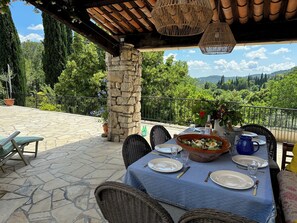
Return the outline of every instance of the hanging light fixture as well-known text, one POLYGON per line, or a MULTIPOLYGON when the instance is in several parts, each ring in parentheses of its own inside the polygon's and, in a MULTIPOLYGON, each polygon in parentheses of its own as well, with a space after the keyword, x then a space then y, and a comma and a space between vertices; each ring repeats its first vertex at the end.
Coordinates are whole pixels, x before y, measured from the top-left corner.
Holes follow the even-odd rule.
POLYGON ((156 4, 153 9, 151 14, 154 21, 154 24, 158 32, 163 35, 170 36, 187 36, 196 35, 201 33, 205 30, 211 19, 213 15, 213 11, 211 6, 209 0, 157 0, 156 4))
MULTIPOLYGON (((227 23, 218 21, 219 22, 214 22, 208 25, 208 26, 202 36, 198 45, 203 54, 213 55, 220 54, 226 54, 231 53, 236 44, 236 41, 230 28, 228 24, 227 23)), ((220 0, 219 0, 218 7, 218 12, 219 10, 220 0)))

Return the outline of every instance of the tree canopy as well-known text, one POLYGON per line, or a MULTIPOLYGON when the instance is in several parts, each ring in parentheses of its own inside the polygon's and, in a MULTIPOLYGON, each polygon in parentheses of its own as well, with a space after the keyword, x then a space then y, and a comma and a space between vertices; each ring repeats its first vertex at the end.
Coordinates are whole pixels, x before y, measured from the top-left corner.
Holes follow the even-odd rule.
POLYGON ((9 63, 12 72, 16 74, 12 80, 13 92, 13 97, 15 97, 16 104, 21 105, 25 105, 26 87, 25 65, 22 53, 21 48, 19 37, 13 22, 9 8, 6 14, 0 14, 0 56, 0 72, 7 72, 7 66, 9 63))

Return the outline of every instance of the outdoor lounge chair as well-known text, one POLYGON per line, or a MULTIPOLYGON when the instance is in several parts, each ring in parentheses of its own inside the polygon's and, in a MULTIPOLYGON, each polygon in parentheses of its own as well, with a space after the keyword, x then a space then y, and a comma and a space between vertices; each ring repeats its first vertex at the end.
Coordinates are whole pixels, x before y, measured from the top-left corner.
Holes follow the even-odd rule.
POLYGON ((4 165, 6 161, 10 159, 17 153, 18 153, 22 161, 27 165, 28 163, 24 156, 23 157, 23 153, 34 153, 35 158, 37 156, 38 148, 38 142, 43 140, 43 137, 31 136, 18 137, 16 136, 20 134, 20 131, 15 131, 15 132, 6 138, 1 136, 0 137, 0 168, 4 165), (24 150, 25 146, 26 146, 34 142, 35 142, 35 151, 26 151, 24 150))

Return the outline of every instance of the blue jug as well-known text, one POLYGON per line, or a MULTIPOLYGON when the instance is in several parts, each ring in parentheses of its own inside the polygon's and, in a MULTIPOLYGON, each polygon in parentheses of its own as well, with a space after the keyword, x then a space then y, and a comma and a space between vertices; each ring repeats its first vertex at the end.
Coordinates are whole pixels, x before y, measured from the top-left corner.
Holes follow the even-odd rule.
POLYGON ((252 139, 252 137, 244 135, 241 135, 239 140, 236 146, 236 147, 238 154, 245 155, 251 155, 259 150, 260 147, 258 142, 255 141, 256 144, 257 142, 257 148, 255 151, 254 145, 252 139))

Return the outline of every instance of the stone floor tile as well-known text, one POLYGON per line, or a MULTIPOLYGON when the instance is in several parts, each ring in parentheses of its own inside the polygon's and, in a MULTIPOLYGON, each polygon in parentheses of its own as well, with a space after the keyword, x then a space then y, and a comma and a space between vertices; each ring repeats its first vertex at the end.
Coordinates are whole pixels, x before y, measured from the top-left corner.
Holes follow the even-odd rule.
POLYGON ((12 193, 5 193, 3 197, 0 199, 5 200, 9 200, 21 198, 24 198, 24 196, 18 194, 12 193))
POLYGON ((63 199, 64 200, 54 201, 52 203, 52 209, 57 209, 57 208, 73 203, 71 201, 63 199))
POLYGON ((59 178, 55 178, 55 179, 45 183, 43 187, 43 190, 48 191, 59 188, 64 187, 69 185, 69 183, 59 178))
POLYGON ((71 172, 70 175, 76 177, 81 178, 94 171, 96 169, 92 167, 87 165, 86 165, 82 166, 82 167, 71 172))
POLYGON ((88 204, 89 196, 87 195, 82 195, 84 196, 80 196, 75 199, 75 206, 81 209, 82 210, 87 210, 88 206, 88 204))
POLYGON ((51 180, 55 179, 55 176, 48 172, 45 172, 43 173, 35 175, 40 179, 45 182, 51 181, 51 180))
POLYGON ((53 189, 52 195, 53 193, 52 198, 53 196, 52 201, 56 201, 61 200, 65 198, 64 193, 65 195, 65 191, 59 188, 54 190, 53 189))
POLYGON ((65 197, 69 200, 73 201, 78 197, 82 195, 88 195, 90 190, 90 188, 88 186, 84 185, 71 185, 73 186, 68 186, 66 189, 65 197))
POLYGON ((7 220, 11 215, 17 209, 26 203, 26 201, 30 198, 18 198, 20 199, 6 200, 0 200, 0 212, 1 214, 0 223, 6 223, 7 220))
POLYGON ((31 196, 31 195, 33 192, 34 191, 39 187, 37 186, 24 186, 26 187, 21 187, 17 190, 14 192, 27 196, 31 196))
POLYGON ((115 172, 115 170, 109 170, 103 169, 105 170, 99 170, 101 171, 95 170, 92 172, 84 176, 83 179, 98 178, 102 177, 107 178, 110 176, 112 176, 115 172))
POLYGON ((24 184, 27 180, 27 178, 19 178, 15 179, 9 183, 11 184, 20 186, 24 184))
POLYGON ((33 203, 31 207, 29 212, 30 214, 35 213, 43 212, 47 212, 51 210, 51 197, 47 197, 49 198, 46 198, 37 202, 37 203, 34 202, 34 198, 33 201, 33 203))
POLYGON ((49 193, 39 188, 38 189, 34 191, 32 198, 32 202, 35 203, 36 203, 46 198, 51 196, 51 193, 49 193))
POLYGON ((44 183, 44 181, 40 180, 37 176, 33 175, 35 176, 31 176, 27 178, 27 180, 24 185, 39 185, 44 183))
POLYGON ((55 219, 57 222, 66 223, 71 223, 75 222, 76 219, 81 213, 80 209, 76 208, 73 203, 66 205, 58 208, 51 211, 52 215, 55 219))
POLYGON ((15 212, 9 217, 9 220, 8 218, 7 223, 29 223, 29 222, 26 215, 25 215, 23 211, 19 210, 15 212))
POLYGON ((29 214, 29 218, 30 222, 37 222, 48 221, 48 220, 52 221, 52 217, 50 212, 41 212, 39 213, 35 213, 29 214))
POLYGON ((13 192, 21 188, 20 187, 20 186, 9 184, 5 184, 1 183, 0 186, 0 190, 2 191, 13 192))

